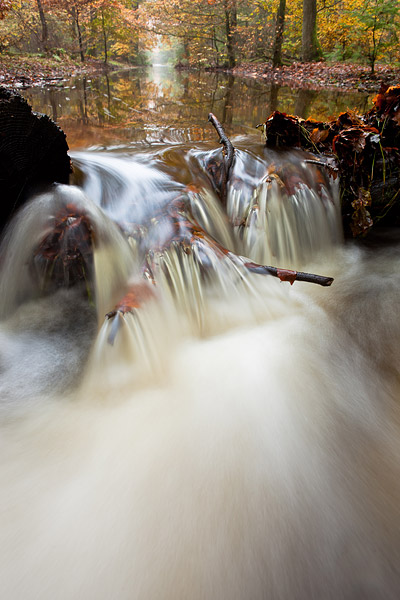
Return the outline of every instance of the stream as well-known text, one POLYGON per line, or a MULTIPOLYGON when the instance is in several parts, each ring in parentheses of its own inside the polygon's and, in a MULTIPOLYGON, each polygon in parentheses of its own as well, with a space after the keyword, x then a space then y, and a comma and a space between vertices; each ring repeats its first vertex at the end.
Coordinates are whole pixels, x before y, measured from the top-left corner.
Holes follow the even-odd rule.
MULTIPOLYGON (((220 118, 227 93, 220 76, 212 108, 210 84, 204 100, 189 94, 191 74, 177 74, 169 81, 160 67, 141 80, 141 99, 131 96, 130 104, 114 89, 108 115, 95 103, 94 85, 77 113, 57 99, 57 94, 75 96, 76 89, 25 91, 36 110, 44 110, 52 95, 58 119, 70 143, 74 174, 70 186, 57 185, 30 200, 10 223, 2 238, 0 274, 0 597, 12 600, 339 600, 398 600, 400 583, 400 378, 399 231, 383 230, 363 242, 343 241, 337 182, 300 152, 268 152, 252 128, 265 117, 264 98, 253 104, 244 82, 235 82, 224 125, 237 149, 225 206, 221 203, 206 166, 222 156, 215 133, 205 120, 211 107, 220 118), (328 288, 300 281, 281 281, 249 267, 253 263, 320 274, 335 278, 328 288)), ((113 84, 130 87, 136 76, 134 70, 113 84)), ((280 108, 296 101, 281 91, 280 108)), ((248 87, 270 95, 272 90, 252 82, 248 87)), ((344 108, 350 97, 339 97, 344 108)))

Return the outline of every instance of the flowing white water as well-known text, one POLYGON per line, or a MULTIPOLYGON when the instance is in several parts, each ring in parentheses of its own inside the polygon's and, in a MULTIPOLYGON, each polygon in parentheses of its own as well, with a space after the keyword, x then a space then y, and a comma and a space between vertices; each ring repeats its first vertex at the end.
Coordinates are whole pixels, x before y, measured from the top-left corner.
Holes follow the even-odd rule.
MULTIPOLYGON (((399 238, 372 249, 340 244, 335 191, 316 183, 304 200, 305 184, 283 189, 265 181, 268 164, 250 154, 236 161, 237 181, 228 201, 229 225, 199 167, 198 179, 186 189, 187 173, 179 181, 159 159, 144 166, 142 156, 130 162, 138 188, 130 187, 126 157, 81 153, 78 161, 86 177, 82 191, 63 187, 31 202, 3 241, 0 377, 1 386, 0 439, 0 597, 15 600, 110 600, 262 600, 398 599, 400 584, 400 373, 399 238), (84 206, 94 224, 94 307, 86 296, 84 283, 41 295, 28 264, 47 231, 43 215, 70 204, 84 206), (189 249, 176 241, 163 248, 172 231, 172 221, 158 213, 176 195, 182 194, 206 230, 214 226, 213 237, 250 258, 335 276, 330 289, 253 275, 206 246, 189 249), (138 285, 144 260, 157 285, 149 283, 150 299, 131 313, 102 320, 127 281, 138 285), (129 188, 134 212, 122 212, 129 188), (110 219, 115 219, 128 234, 129 244, 110 219), (258 216, 254 231, 250 213, 256 204, 258 216), (92 203, 106 207, 107 216, 92 203), (244 178, 255 172, 253 184, 244 178), (284 213, 279 227, 275 219, 284 213)), ((295 171, 305 170, 304 183, 309 187, 316 170, 299 162, 295 171)))

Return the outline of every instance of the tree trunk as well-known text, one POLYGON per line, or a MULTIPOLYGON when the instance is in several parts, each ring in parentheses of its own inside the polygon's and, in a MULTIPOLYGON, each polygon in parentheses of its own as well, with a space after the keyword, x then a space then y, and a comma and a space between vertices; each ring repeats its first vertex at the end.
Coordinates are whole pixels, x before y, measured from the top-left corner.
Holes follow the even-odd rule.
POLYGON ((41 42, 42 50, 46 52, 48 51, 48 30, 47 23, 46 19, 41 0, 37 0, 38 11, 39 13, 41 24, 42 29, 41 42))
MULTIPOLYGON (((133 44, 132 43, 133 53, 135 57, 135 64, 138 64, 139 60, 140 59, 138 59, 140 46, 139 45, 140 40, 139 39, 139 34, 137 30, 136 32, 131 34, 135 36, 135 40, 133 44)), ((131 11, 136 11, 139 9, 140 1, 138 0, 132 0, 130 7, 131 11)), ((131 62, 131 60, 128 61, 131 62)))
POLYGON ((317 60, 321 58, 321 51, 318 43, 317 34, 317 17, 316 0, 303 0, 303 11, 302 34, 302 50, 301 55, 302 61, 307 62, 317 60))
POLYGON ((79 19, 79 12, 77 9, 75 12, 75 22, 77 30, 78 36, 79 50, 82 64, 85 60, 83 45, 82 34, 79 19))
POLYGON ((228 68, 232 69, 236 66, 235 46, 235 42, 234 37, 237 24, 237 11, 236 0, 224 0, 225 18, 226 42, 227 53, 228 63, 228 68))
POLYGON ((215 48, 216 58, 216 66, 218 70, 219 64, 219 54, 215 27, 213 27, 212 42, 214 50, 215 48))
POLYGON ((183 57, 186 62, 189 63, 190 57, 190 52, 189 41, 188 37, 185 36, 183 39, 183 57))
POLYGON ((284 26, 285 19, 286 5, 286 0, 280 0, 276 20, 275 33, 273 53, 272 65, 274 68, 282 65, 282 46, 284 26))
POLYGON ((104 63, 107 64, 108 58, 107 36, 107 34, 105 24, 104 11, 102 8, 101 14, 102 20, 101 18, 102 26, 103 39, 104 51, 104 63))
POLYGON ((374 24, 372 30, 372 48, 370 52, 369 59, 371 70, 371 75, 375 75, 375 64, 377 56, 377 46, 376 31, 377 21, 375 16, 374 20, 374 24))

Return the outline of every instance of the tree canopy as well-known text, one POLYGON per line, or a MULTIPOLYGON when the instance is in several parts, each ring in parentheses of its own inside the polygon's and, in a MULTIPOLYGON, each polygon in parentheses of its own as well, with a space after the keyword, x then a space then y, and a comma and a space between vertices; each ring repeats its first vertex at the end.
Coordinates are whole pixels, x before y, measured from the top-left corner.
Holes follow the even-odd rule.
POLYGON ((272 61, 275 67, 297 60, 309 61, 322 59, 367 63, 373 72, 377 61, 392 63, 400 60, 400 7, 397 0, 231 0, 0 0, 0 51, 44 52, 60 55, 65 52, 83 61, 92 56, 104 61, 115 60, 139 64, 145 60, 146 50, 159 46, 169 49, 169 54, 177 62, 197 67, 232 68, 239 62, 249 61, 260 62, 272 61))

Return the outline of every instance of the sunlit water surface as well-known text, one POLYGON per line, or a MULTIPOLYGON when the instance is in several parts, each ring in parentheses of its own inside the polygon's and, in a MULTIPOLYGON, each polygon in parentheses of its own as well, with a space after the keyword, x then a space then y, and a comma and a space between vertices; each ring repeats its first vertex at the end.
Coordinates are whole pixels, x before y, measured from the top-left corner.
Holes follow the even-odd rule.
POLYGON ((226 209, 220 205, 204 168, 212 150, 212 143, 155 143, 129 148, 73 152, 75 187, 58 186, 29 203, 11 225, 3 239, 1 272, 0 437, 0 597, 15 600, 116 599, 120 600, 397 599, 400 587, 400 375, 399 236, 391 231, 369 244, 342 243, 336 183, 301 156, 265 154, 257 138, 236 137, 235 167, 226 209), (42 240, 52 233, 57 217, 72 206, 89 221, 94 250, 81 284, 62 286, 52 260, 44 261, 42 240), (302 282, 292 284, 249 272, 235 257, 244 255, 253 261, 334 276, 333 286, 325 288, 302 282), (175 214, 170 210, 177 197, 210 237, 197 245, 188 237, 173 240, 175 214), (128 313, 103 318, 125 293, 127 283, 149 288, 145 302, 128 313), (209 239, 216 240, 233 254, 219 254, 209 239))
POLYGON ((47 114, 57 122, 67 134, 68 143, 71 148, 94 146, 105 147, 169 141, 173 142, 215 140, 215 134, 207 123, 207 116, 210 111, 215 113, 229 135, 247 133, 255 130, 256 125, 265 121, 274 110, 325 120, 336 117, 340 112, 353 109, 360 113, 366 112, 371 106, 371 98, 365 93, 320 90, 292 89, 263 81, 239 78, 219 72, 178 71, 170 67, 160 65, 150 68, 133 68, 125 71, 111 72, 106 75, 82 77, 45 88, 33 88, 20 90, 36 111, 47 114))

